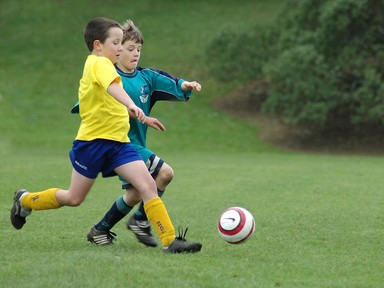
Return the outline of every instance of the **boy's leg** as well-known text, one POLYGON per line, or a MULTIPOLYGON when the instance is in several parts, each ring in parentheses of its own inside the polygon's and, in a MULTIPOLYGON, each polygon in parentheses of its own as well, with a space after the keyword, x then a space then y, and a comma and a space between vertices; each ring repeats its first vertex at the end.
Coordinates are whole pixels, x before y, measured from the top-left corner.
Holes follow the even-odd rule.
POLYGON ((184 237, 180 235, 176 239, 175 231, 173 225, 163 202, 157 195, 156 190, 156 184, 142 161, 135 161, 128 164, 121 165, 115 169, 119 175, 130 182, 139 192, 144 202, 144 207, 148 218, 159 237, 163 246, 163 251, 169 253, 192 253, 200 251, 202 246, 201 243, 190 243, 186 241, 184 237))
POLYGON ((30 192, 25 194, 20 200, 21 205, 25 208, 27 209, 34 210, 43 210, 60 208, 62 206, 58 201, 56 196, 56 192, 61 189, 57 188, 49 188, 49 189, 39 192, 30 192))
MULTIPOLYGON (((160 158, 154 154, 151 155, 146 162, 147 167, 149 172, 155 181, 156 183, 158 196, 161 198, 168 184, 172 181, 174 173, 171 167, 167 164, 160 158)), ((145 212, 144 205, 143 201, 141 201, 138 209, 134 215, 134 219, 138 221, 146 221, 148 220, 145 212)), ((142 151, 143 155, 149 152, 154 153, 145 148, 144 152, 142 151)))
MULTIPOLYGON (((140 206, 138 210, 131 216, 129 218, 126 224, 128 229, 133 232, 138 241, 143 244, 150 247, 157 247, 157 242, 154 236, 152 235, 150 227, 151 225, 148 219, 144 209, 144 204, 139 197, 135 203, 138 203, 140 200, 140 206)), ((138 194, 137 190, 131 185, 126 191, 126 195, 128 195, 128 197, 133 194, 138 194)))
POLYGON ((175 237, 175 230, 163 203, 157 194, 156 183, 149 173, 143 161, 134 161, 120 166, 115 169, 118 174, 124 179, 125 179, 135 187, 138 191, 145 204, 145 211, 149 220, 159 236, 163 246, 168 246, 172 242, 175 237), (153 203, 149 201, 155 199, 159 199, 153 203))
POLYGON ((14 197, 14 203, 11 212, 11 222, 16 229, 21 229, 25 223, 25 217, 29 215, 32 210, 40 210, 55 209, 64 206, 78 206, 84 199, 94 182, 94 179, 90 179, 83 176, 73 169, 72 172, 71 184, 69 190, 65 190, 57 188, 52 188, 39 192, 29 192, 25 189, 21 189, 15 192, 14 197))
POLYGON ((149 221, 151 222, 160 238, 163 245, 163 252, 168 253, 195 253, 200 251, 202 247, 202 244, 197 242, 186 242, 185 236, 187 228, 184 233, 179 231, 179 236, 172 239, 171 233, 167 232, 168 227, 165 227, 162 223, 167 224, 166 220, 168 219, 171 224, 167 211, 164 204, 161 199, 162 198, 157 197, 148 201, 144 204, 145 211, 148 216, 149 221))
POLYGON ((126 204, 123 196, 120 196, 113 204, 107 212, 101 221, 91 228, 87 235, 87 240, 97 245, 106 245, 113 244, 114 236, 117 235, 109 230, 122 219, 130 212, 133 207, 126 204))
POLYGON ((14 194, 14 203, 12 208, 10 217, 12 225, 17 229, 21 229, 26 222, 25 218, 30 215, 32 210, 43 210, 60 208, 61 206, 58 202, 56 196, 56 192, 60 188, 52 188, 39 192, 29 192, 24 189, 17 190, 14 194))
MULTIPOLYGON (((139 242, 151 247, 156 247, 157 243, 155 239, 152 235, 150 230, 150 224, 146 215, 143 201, 140 201, 139 207, 137 211, 128 219, 127 224, 127 228, 132 231, 135 235, 139 242)), ((154 154, 152 154, 149 158, 146 163, 147 168, 151 175, 155 180, 157 188, 158 196, 161 198, 167 185, 172 181, 174 173, 171 167, 164 162, 164 161, 154 154)), ((128 186, 128 190, 132 191, 135 189, 133 187, 126 183, 122 186, 128 186)))
POLYGON ((133 207, 126 204, 124 200, 123 196, 120 196, 114 203, 109 210, 105 215, 101 221, 95 225, 96 229, 101 230, 107 231, 109 230, 117 223, 122 219, 131 211, 133 207))
MULTIPOLYGON (((145 212, 144 205, 143 201, 140 201, 139 207, 132 217, 137 221, 148 221, 148 220, 147 216, 145 212)), ((162 197, 165 191, 162 191, 158 189, 157 191, 160 198, 162 197)))
POLYGON ((104 216, 102 220, 98 223, 88 232, 87 236, 87 240, 98 245, 106 245, 113 244, 114 237, 112 237, 117 235, 109 230, 128 214, 133 208, 134 204, 131 206, 127 204, 128 201, 124 199, 124 196, 120 196, 113 204, 104 216))
POLYGON ((62 206, 77 206, 81 204, 85 198, 87 194, 91 188, 95 180, 86 177, 80 174, 74 169, 72 169, 72 176, 71 181, 70 188, 67 190, 56 188, 52 188, 39 192, 29 193, 22 198, 21 201, 22 206, 28 209, 35 210, 43 210, 59 208, 62 206))

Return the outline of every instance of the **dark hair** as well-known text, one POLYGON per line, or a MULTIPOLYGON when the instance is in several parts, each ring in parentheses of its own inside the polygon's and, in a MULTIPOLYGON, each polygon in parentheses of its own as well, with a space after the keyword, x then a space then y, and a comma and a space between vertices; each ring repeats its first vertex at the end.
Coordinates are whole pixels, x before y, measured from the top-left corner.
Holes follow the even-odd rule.
POLYGON ((122 43, 124 43, 127 41, 131 40, 135 42, 136 43, 144 44, 144 39, 142 34, 138 27, 136 26, 135 25, 132 20, 126 20, 122 27, 123 31, 123 38, 122 43))
POLYGON ((116 27, 121 28, 121 25, 117 22, 111 19, 106 18, 102 17, 97 17, 88 22, 84 32, 84 39, 89 50, 90 51, 92 52, 93 48, 93 42, 96 40, 100 40, 101 43, 104 43, 108 36, 108 32, 110 28, 116 27))

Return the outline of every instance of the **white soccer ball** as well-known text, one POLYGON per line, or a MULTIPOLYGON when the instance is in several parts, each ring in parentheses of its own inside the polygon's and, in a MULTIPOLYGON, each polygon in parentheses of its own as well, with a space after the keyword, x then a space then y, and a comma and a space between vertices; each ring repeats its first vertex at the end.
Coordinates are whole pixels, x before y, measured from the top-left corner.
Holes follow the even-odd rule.
POLYGON ((251 213, 247 210, 241 207, 230 207, 223 212, 220 216, 218 222, 218 230, 220 235, 222 239, 231 244, 238 244, 243 243, 254 233, 255 229, 255 222, 254 218, 251 213))

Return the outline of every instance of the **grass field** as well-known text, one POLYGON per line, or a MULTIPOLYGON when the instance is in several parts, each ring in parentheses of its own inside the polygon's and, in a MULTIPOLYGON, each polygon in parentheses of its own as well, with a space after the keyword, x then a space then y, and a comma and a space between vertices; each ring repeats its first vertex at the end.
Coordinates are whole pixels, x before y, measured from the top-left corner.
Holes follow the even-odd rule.
POLYGON ((242 83, 221 84, 213 81, 206 68, 205 49, 210 39, 227 26, 246 27, 251 24, 264 24, 272 21, 283 1, 177 1, 142 1, 129 3, 125 1, 19 1, 3 0, 0 4, 0 21, 3 39, 0 43, 0 159, 2 163, 0 167, 0 287, 329 287, 383 287, 384 280, 383 226, 384 222, 383 177, 384 157, 313 155, 280 150, 260 141, 258 127, 213 109, 211 102, 242 83), (86 242, 85 236, 91 226, 98 221, 121 192, 118 179, 99 179, 81 207, 33 212, 22 231, 15 230, 8 220, 14 190, 23 187, 33 191, 51 187, 68 187, 71 167, 67 155, 78 126, 78 118, 68 113, 76 98, 76 92, 86 52, 81 33, 84 25, 92 16, 103 15, 121 21, 131 17, 141 28, 146 40, 141 64, 162 69, 190 80, 199 80, 203 85, 203 92, 194 96, 188 104, 162 103, 153 112, 167 125, 167 131, 162 134, 155 132, 150 134, 149 145, 175 169, 175 178, 163 198, 176 227, 189 227, 188 239, 202 241, 202 252, 194 255, 163 255, 160 248, 151 249, 143 246, 127 231, 123 222, 113 227, 119 238, 113 247, 97 247, 86 242), (241 245, 226 244, 219 238, 216 226, 217 218, 225 208, 236 205, 246 207, 256 218, 256 232, 249 241, 241 245))

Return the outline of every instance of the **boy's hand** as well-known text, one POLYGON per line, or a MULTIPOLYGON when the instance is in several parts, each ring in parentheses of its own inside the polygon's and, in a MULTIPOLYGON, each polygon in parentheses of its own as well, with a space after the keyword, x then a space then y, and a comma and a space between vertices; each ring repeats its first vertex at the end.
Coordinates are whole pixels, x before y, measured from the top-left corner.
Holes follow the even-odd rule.
POLYGON ((184 81, 181 86, 181 89, 184 91, 195 90, 199 92, 201 91, 201 86, 198 82, 194 81, 190 82, 188 81, 184 81))
POLYGON ((153 129, 161 131, 165 131, 165 127, 158 119, 151 117, 146 117, 146 120, 144 124, 145 124, 149 127, 153 128, 153 129))
POLYGON ((146 119, 146 116, 144 112, 138 107, 134 104, 130 104, 128 108, 131 113, 136 116, 136 117, 141 123, 145 123, 146 119))

